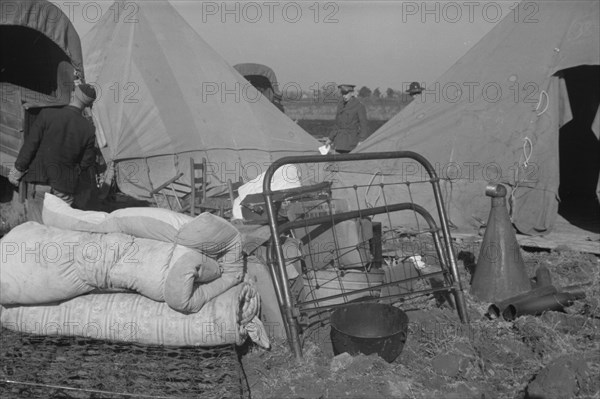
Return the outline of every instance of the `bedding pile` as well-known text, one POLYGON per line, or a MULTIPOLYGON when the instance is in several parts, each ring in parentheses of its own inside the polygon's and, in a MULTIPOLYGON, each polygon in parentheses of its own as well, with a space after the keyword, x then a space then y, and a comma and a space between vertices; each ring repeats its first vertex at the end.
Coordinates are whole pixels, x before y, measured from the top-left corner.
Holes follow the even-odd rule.
POLYGON ((175 346, 214 346, 233 343, 241 345, 248 336, 261 346, 268 347, 269 342, 260 318, 260 298, 255 286, 244 280, 245 268, 239 231, 227 221, 207 212, 194 218, 161 208, 127 208, 108 213, 75 210, 54 195, 46 194, 43 212, 43 224, 28 222, 14 228, 1 239, 0 286, 0 321, 3 327, 16 331, 45 335, 72 335, 100 339, 175 346))

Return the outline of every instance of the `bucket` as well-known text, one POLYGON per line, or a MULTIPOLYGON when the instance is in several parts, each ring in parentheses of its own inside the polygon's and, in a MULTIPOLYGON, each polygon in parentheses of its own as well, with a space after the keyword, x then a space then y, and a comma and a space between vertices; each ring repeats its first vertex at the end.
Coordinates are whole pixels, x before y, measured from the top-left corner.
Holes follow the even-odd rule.
POLYGON ((388 362, 393 362, 400 354, 406 341, 408 329, 408 316, 400 309, 390 305, 375 303, 354 303, 337 308, 332 312, 330 320, 331 324, 331 339, 335 356, 345 352, 355 356, 360 353, 367 355, 375 353, 388 362))
POLYGON ((356 299, 366 297, 380 297, 380 288, 357 293, 353 293, 355 290, 378 286, 383 283, 384 275, 382 269, 377 269, 370 272, 349 269, 336 271, 332 269, 324 269, 316 271, 310 271, 302 276, 303 286, 301 296, 302 302, 320 299, 335 295, 346 294, 342 297, 320 301, 314 306, 327 306, 335 304, 347 303, 356 299))

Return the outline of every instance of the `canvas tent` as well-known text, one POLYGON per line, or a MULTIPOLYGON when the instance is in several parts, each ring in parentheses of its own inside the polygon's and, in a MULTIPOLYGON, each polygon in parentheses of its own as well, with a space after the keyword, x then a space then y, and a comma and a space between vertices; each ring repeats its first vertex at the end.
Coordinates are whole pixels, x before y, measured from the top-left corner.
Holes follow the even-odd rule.
MULTIPOLYGON (((190 157, 207 159, 210 171, 209 177, 213 183, 251 179, 264 171, 273 160, 286 155, 316 153, 319 143, 266 99, 199 36, 167 1, 137 2, 136 23, 128 23, 122 18, 116 21, 113 15, 106 14, 83 39, 87 81, 95 84, 101 94, 93 109, 99 139, 106 146, 101 149, 107 161, 115 163, 119 188, 127 194, 138 197, 148 196, 148 191, 175 175, 178 171, 187 172, 190 157)), ((116 2, 121 8, 126 7, 126 2, 116 2)))
POLYGON ((65 105, 69 102, 75 76, 83 77, 82 53, 80 39, 69 19, 57 6, 45 0, 31 0, 13 1, 1 0, 0 37, 2 52, 0 74, 2 105, 0 123, 0 150, 2 154, 2 173, 6 174, 19 152, 23 137, 41 107, 65 105))
MULTIPOLYGON (((580 192, 575 196, 597 207, 598 161, 598 127, 591 121, 598 118, 598 81, 600 58, 599 1, 528 1, 520 4, 518 11, 507 16, 434 83, 428 85, 421 95, 370 137, 354 151, 359 153, 379 151, 408 150, 423 154, 433 165, 440 176, 450 222, 460 230, 468 231, 486 224, 491 202, 484 194, 488 182, 505 183, 510 191, 509 199, 512 222, 521 233, 542 235, 551 231, 555 222, 559 205, 559 188, 570 184, 568 174, 577 179, 573 187, 589 187, 585 193, 580 192), (570 141, 577 140, 577 153, 558 147, 563 135, 570 141), (575 122, 576 128, 567 133, 559 129, 575 122)), ((395 162, 373 163, 359 170, 353 165, 343 165, 337 178, 344 185, 377 183, 380 179, 417 181, 427 177, 422 167, 410 160, 395 162)), ((436 215, 430 185, 401 185, 394 194, 423 205, 436 215)), ((399 215, 399 222, 408 225, 415 224, 414 215, 399 215)), ((377 190, 362 193, 374 204, 377 190)))
POLYGON ((278 108, 284 113, 284 109, 281 102, 283 96, 281 91, 274 71, 266 65, 254 63, 242 63, 234 65, 234 68, 243 76, 278 108))

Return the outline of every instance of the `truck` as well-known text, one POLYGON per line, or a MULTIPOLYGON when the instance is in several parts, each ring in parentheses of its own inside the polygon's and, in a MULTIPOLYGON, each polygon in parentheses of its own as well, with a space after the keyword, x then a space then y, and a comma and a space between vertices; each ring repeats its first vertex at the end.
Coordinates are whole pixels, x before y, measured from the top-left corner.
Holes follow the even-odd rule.
MULTIPOLYGON (((16 1, 0 0, 0 37, 2 54, 0 69, 0 174, 6 178, 17 157, 23 141, 40 110, 46 107, 54 107, 67 105, 76 82, 84 80, 83 58, 80 38, 72 23, 59 7, 46 0, 22 0, 16 1)), ((26 183, 21 183, 18 194, 21 201, 25 199, 28 191, 26 183)))

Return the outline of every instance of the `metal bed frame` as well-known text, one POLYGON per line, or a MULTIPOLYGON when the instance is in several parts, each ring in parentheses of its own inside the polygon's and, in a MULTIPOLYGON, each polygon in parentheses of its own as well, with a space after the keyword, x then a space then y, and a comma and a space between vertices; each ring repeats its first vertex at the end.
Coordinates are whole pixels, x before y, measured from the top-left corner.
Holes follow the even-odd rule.
MULTIPOLYGON (((353 301, 376 301, 388 298, 397 299, 428 295, 440 292, 452 293, 454 300, 451 304, 455 307, 462 322, 468 322, 467 311, 448 224, 448 220, 441 193, 439 178, 429 161, 418 153, 407 151, 388 152, 284 157, 271 164, 264 177, 263 192, 271 234, 271 242, 269 267, 283 318, 289 345, 297 358, 302 358, 302 349, 299 326, 306 323, 310 314, 327 312, 348 302, 348 297, 371 293, 375 290, 381 290, 386 288, 419 281, 425 282, 434 277, 442 277, 441 284, 400 293, 388 291, 388 297, 360 297, 353 301), (348 248, 340 248, 336 230, 339 223, 350 220, 361 220, 379 215, 387 216, 393 236, 391 212, 411 211, 425 219, 428 228, 421 231, 417 231, 414 236, 425 233, 430 233, 439 263, 440 270, 389 282, 370 284, 366 287, 307 301, 303 298, 295 298, 286 268, 294 259, 286 259, 283 248, 284 238, 293 234, 294 229, 307 228, 324 230, 330 228, 333 238, 332 249, 328 250, 332 257, 332 268, 338 276, 343 276, 347 271, 340 268, 338 262, 340 254, 348 248), (409 202, 389 202, 384 193, 384 206, 361 208, 358 198, 358 188, 367 186, 358 186, 334 187, 330 183, 287 190, 275 191, 271 190, 271 180, 276 170, 285 165, 292 164, 320 164, 325 163, 334 165, 338 162, 354 162, 374 160, 395 160, 404 158, 411 159, 421 164, 428 173, 429 178, 416 182, 401 181, 393 184, 405 184, 410 191, 410 185, 418 183, 430 183, 437 210, 439 227, 431 214, 423 207, 412 202, 412 194, 409 202), (278 215, 282 203, 310 198, 312 192, 313 198, 321 199, 326 215, 309 216, 307 211, 304 216, 292 221, 285 221, 278 215), (357 209, 335 213, 331 201, 336 190, 354 190, 357 194, 357 209)), ((368 276, 367 267, 373 264, 366 260, 359 266, 368 276)), ((304 263, 300 277, 307 280, 309 273, 304 263)), ((383 193, 387 185, 382 182, 379 186, 383 193)), ((300 257, 314 256, 310 252, 300 257)))

